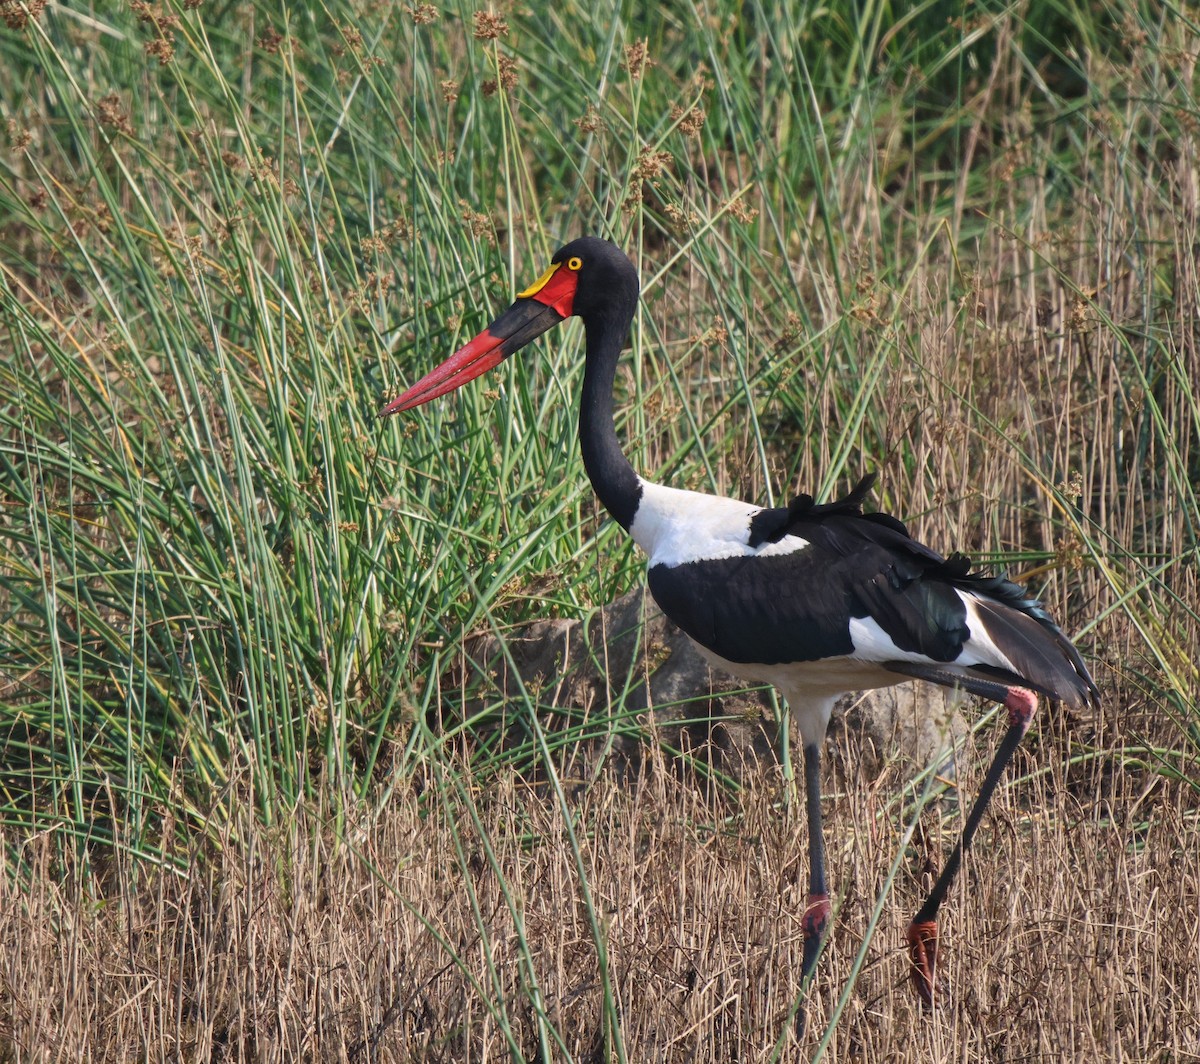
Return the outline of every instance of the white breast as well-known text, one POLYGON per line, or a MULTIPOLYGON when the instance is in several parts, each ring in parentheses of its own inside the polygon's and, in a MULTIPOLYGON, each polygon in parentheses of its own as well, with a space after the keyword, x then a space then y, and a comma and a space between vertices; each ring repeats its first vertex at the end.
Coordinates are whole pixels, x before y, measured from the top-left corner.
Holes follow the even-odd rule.
POLYGON ((753 547, 749 546, 750 520, 762 508, 732 499, 671 488, 641 480, 642 493, 631 529, 632 538, 648 556, 650 565, 675 566, 689 562, 740 557, 782 555, 803 549, 809 545, 802 537, 788 535, 776 542, 753 547))

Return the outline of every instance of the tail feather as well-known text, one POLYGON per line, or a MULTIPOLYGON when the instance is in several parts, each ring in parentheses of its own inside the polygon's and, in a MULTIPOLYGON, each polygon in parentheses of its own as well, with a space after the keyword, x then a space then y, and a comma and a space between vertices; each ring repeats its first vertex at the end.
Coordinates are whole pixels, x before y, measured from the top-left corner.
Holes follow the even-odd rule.
POLYGON ((985 628, 987 637, 1012 664, 1015 673, 1023 682, 1051 698, 1078 707, 1099 705, 1099 693, 1078 651, 1042 610, 1040 616, 977 595, 974 599, 975 609, 985 628))

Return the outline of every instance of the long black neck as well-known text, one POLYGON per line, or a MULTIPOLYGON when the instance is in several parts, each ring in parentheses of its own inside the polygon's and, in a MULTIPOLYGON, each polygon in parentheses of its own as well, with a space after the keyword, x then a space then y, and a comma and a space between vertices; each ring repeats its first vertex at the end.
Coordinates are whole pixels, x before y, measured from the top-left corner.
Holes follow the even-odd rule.
POLYGON ((587 346, 579 425, 581 451, 586 471, 597 496, 611 515, 626 531, 630 529, 642 492, 638 477, 623 453, 616 434, 613 418, 613 392, 616 369, 621 349, 628 334, 636 301, 635 289, 632 306, 610 307, 608 313, 585 320, 587 346))

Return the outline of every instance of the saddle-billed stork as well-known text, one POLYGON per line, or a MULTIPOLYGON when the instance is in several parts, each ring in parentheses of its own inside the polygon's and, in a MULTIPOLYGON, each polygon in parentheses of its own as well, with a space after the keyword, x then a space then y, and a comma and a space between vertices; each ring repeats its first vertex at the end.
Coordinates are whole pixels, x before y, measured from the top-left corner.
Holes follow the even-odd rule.
POLYGON ((991 794, 1036 711, 1037 694, 1075 706, 1098 705, 1098 692, 1079 653, 1040 604, 1005 578, 973 572, 961 553, 945 558, 912 539, 897 518, 860 509, 875 475, 864 477, 846 497, 823 505, 802 494, 785 507, 769 508, 652 483, 637 474, 622 452, 613 422, 613 387, 619 356, 629 334, 639 295, 637 268, 616 245, 586 236, 561 247, 542 276, 519 294, 514 304, 465 346, 381 410, 380 417, 411 409, 468 383, 573 314, 582 318, 587 342, 578 432, 585 469, 602 504, 648 556, 648 588, 663 612, 691 638, 714 665, 738 678, 775 685, 787 701, 803 742, 811 882, 803 922, 803 981, 811 979, 831 911, 826 877, 821 810, 820 751, 834 704, 842 694, 922 679, 978 695, 1005 706, 1009 723, 955 849, 907 931, 913 984, 927 1006, 935 1002, 938 910, 968 848, 991 794))

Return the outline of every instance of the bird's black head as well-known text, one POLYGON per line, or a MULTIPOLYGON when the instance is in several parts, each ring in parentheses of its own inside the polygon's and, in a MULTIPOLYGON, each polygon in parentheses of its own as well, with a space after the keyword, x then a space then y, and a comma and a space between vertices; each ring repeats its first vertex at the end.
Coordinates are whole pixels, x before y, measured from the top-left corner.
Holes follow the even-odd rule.
POLYGON ((493 367, 556 324, 573 315, 580 316, 589 330, 596 326, 623 335, 632 320, 639 293, 638 275, 632 261, 614 244, 598 237, 582 237, 567 244, 554 254, 551 264, 538 280, 518 294, 516 302, 469 343, 380 411, 380 417, 413 408, 459 387, 493 367))
MULTIPOLYGON (((631 318, 639 293, 639 282, 636 269, 628 256, 612 242, 596 237, 586 236, 570 242, 555 253, 551 261, 551 269, 544 278, 564 272, 574 274, 573 297, 567 313, 577 315, 586 323, 607 317, 631 318)), ((521 293, 521 295, 533 294, 542 281, 521 293)))

